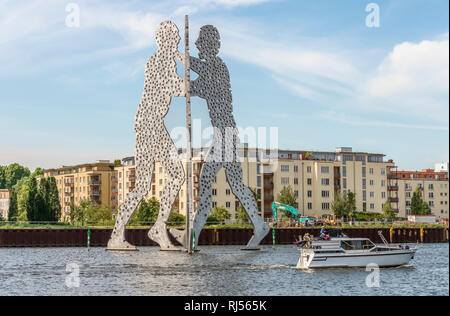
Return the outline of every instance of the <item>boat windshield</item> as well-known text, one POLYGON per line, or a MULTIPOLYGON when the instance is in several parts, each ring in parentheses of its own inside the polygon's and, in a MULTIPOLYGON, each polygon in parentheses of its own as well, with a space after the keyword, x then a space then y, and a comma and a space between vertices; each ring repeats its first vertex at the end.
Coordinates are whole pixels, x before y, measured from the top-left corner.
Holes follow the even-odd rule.
POLYGON ((342 241, 341 242, 341 247, 346 250, 358 250, 371 249, 375 246, 374 245, 370 240, 344 240, 342 241))

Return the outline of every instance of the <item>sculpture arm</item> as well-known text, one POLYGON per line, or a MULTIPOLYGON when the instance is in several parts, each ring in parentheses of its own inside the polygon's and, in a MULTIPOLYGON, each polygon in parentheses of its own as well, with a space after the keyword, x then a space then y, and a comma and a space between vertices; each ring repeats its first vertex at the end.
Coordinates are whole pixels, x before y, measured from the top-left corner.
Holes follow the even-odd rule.
POLYGON ((177 52, 175 56, 176 60, 180 62, 184 65, 185 65, 185 56, 179 52, 177 52))
POLYGON ((195 57, 190 57, 190 69, 196 73, 200 75, 202 71, 203 67, 203 62, 199 59, 195 57))

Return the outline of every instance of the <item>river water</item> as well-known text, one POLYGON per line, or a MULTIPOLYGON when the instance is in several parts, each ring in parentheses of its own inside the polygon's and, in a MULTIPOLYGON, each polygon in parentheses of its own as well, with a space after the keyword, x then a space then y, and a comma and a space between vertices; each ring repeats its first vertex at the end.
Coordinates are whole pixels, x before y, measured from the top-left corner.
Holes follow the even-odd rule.
POLYGON ((258 296, 351 295, 449 295, 449 244, 427 244, 421 246, 414 260, 407 266, 395 268, 381 269, 379 287, 367 287, 366 280, 370 273, 363 269, 342 269, 303 271, 295 269, 299 254, 295 246, 264 247, 260 252, 244 252, 237 246, 214 246, 202 247, 202 251, 190 256, 185 253, 161 252, 155 247, 147 247, 139 248, 140 252, 124 253, 107 252, 101 248, 93 248, 89 251, 82 248, 32 248, 0 249, 0 295, 148 295, 239 296, 258 296))

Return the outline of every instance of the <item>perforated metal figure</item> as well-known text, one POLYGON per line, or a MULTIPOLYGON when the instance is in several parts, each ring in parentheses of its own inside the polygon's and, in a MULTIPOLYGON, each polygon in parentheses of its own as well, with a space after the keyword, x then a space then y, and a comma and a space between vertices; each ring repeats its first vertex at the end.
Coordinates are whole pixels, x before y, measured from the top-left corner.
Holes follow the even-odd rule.
MULTIPOLYGON (((239 142, 237 129, 233 115, 232 96, 229 72, 224 62, 217 56, 220 48, 220 36, 218 31, 214 26, 206 25, 201 28, 198 39, 195 43, 199 52, 199 58, 190 57, 191 70, 199 75, 197 79, 191 82, 190 88, 192 96, 196 96, 206 99, 214 132, 213 141, 202 168, 200 176, 199 200, 198 209, 193 218, 193 229, 195 233, 195 248, 198 244, 198 238, 211 210, 212 182, 221 168, 226 168, 226 177, 234 195, 240 200, 254 227, 254 234, 248 244, 246 249, 257 249, 261 241, 269 231, 269 227, 258 214, 258 208, 254 196, 248 187, 244 186, 242 169, 237 152, 239 142)), ((185 232, 172 229, 171 234, 181 243, 185 245, 185 232)))
POLYGON ((135 147, 136 173, 136 182, 135 189, 128 195, 118 211, 114 230, 108 244, 108 250, 135 250, 136 248, 125 240, 125 227, 142 200, 150 191, 155 162, 160 162, 164 168, 168 180, 164 187, 160 208, 159 215, 155 224, 149 232, 149 237, 160 245, 161 250, 180 250, 171 243, 167 231, 166 224, 170 215, 172 206, 176 199, 185 178, 184 170, 181 162, 178 158, 177 150, 164 124, 164 118, 168 112, 172 96, 185 96, 184 81, 177 73, 175 57, 179 60, 185 60, 178 50, 178 45, 180 41, 179 31, 176 25, 169 21, 164 21, 157 27, 156 35, 157 51, 151 56, 146 65, 144 92, 136 114, 135 121, 136 142, 135 147))

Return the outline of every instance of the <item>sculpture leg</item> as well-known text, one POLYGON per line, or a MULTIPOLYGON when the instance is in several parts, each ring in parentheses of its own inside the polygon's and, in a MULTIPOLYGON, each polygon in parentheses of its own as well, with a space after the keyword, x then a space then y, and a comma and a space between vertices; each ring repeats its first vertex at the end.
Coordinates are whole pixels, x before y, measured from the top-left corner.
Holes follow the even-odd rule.
POLYGON ((170 240, 167 230, 167 223, 169 219, 173 204, 177 198, 185 177, 183 167, 181 161, 177 161, 170 159, 162 159, 161 162, 168 177, 168 180, 163 189, 163 195, 161 200, 160 209, 156 223, 149 232, 149 238, 153 240, 159 244, 162 251, 176 251, 180 250, 170 240))
POLYGON ((137 181, 135 189, 130 193, 127 196, 124 202, 120 207, 117 215, 114 229, 107 246, 107 250, 114 251, 132 251, 136 250, 136 247, 128 243, 125 238, 125 228, 133 214, 135 212, 143 198, 147 195, 150 187, 154 165, 152 161, 151 166, 145 166, 137 162, 136 167, 137 181))
POLYGON ((245 249, 248 250, 258 249, 258 247, 263 238, 267 235, 270 230, 269 226, 264 221, 258 213, 258 208, 253 194, 250 189, 243 184, 242 168, 239 162, 235 162, 226 164, 226 172, 227 180, 231 188, 233 193, 239 200, 242 204, 254 227, 254 234, 247 245, 245 249))
MULTIPOLYGON (((211 211, 212 188, 211 185, 218 171, 222 168, 222 164, 218 162, 207 162, 203 165, 200 176, 199 191, 199 199, 198 208, 194 216, 193 221, 193 225, 192 229, 196 236, 195 241, 193 246, 197 249, 200 234, 211 211)), ((177 240, 181 244, 186 248, 186 232, 182 230, 171 229, 170 232, 177 240)))

